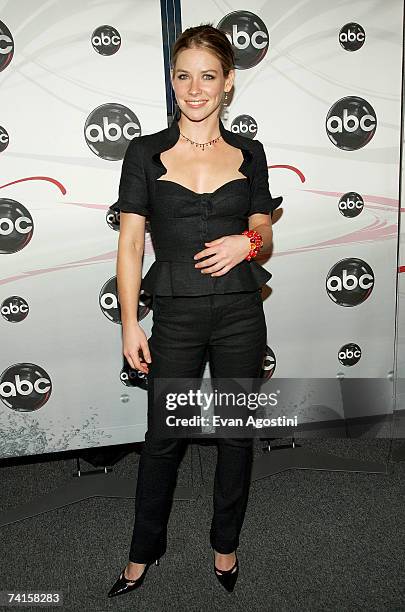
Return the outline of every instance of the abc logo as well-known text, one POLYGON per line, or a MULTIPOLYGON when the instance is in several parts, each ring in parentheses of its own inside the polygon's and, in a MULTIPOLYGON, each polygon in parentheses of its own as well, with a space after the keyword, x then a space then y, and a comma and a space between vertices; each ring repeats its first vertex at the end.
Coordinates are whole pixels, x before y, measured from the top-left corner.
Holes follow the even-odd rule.
POLYGON ((269 46, 269 33, 263 21, 255 14, 248 11, 241 10, 235 11, 227 15, 218 23, 217 28, 223 31, 232 45, 235 55, 235 67, 238 69, 248 69, 260 63, 266 54, 269 46))
POLYGON ((86 120, 84 130, 84 134, 86 142, 89 147, 97 156, 107 160, 113 161, 122 160, 129 143, 132 139, 141 135, 141 130, 140 123, 136 115, 130 109, 120 104, 110 103, 98 107, 90 113, 86 120))
POLYGON ((358 193, 354 192, 348 192, 341 197, 339 201, 338 208, 342 215, 348 218, 353 218, 359 215, 362 211, 364 207, 364 202, 362 198, 358 193))
POLYGON ((21 204, 14 200, 5 198, 0 200, 0 253, 5 254, 11 254, 19 251, 28 245, 33 235, 33 220, 27 209, 21 204))
POLYGON ((0 310, 1 314, 6 321, 14 323, 19 322, 23 320, 27 317, 29 310, 28 303, 24 299, 19 296, 11 296, 6 298, 1 305, 0 310))
POLYGON ((348 51, 355 51, 361 48, 365 41, 365 32, 363 28, 360 24, 353 22, 347 24, 342 27, 339 33, 339 43, 341 44, 342 48, 348 51))
POLYGON ((257 123, 251 116, 247 115, 240 115, 234 119, 231 125, 230 130, 235 133, 245 136, 252 139, 256 136, 257 132, 257 123))
POLYGON ((2 152, 8 147, 9 141, 9 136, 5 128, 1 126, 0 127, 0 152, 2 152))
POLYGON ((118 32, 114 27, 107 25, 103 25, 94 30, 91 39, 93 48, 101 55, 106 56, 110 56, 116 53, 119 49, 121 45, 121 38, 118 32))
MULTIPOLYGON (((107 211, 106 216, 106 222, 109 227, 115 231, 119 231, 120 225, 120 209, 116 207, 117 202, 112 204, 107 211)), ((150 220, 149 218, 146 218, 145 225, 145 233, 151 233, 150 220)))
POLYGON ((31 412, 40 408, 48 401, 52 391, 52 386, 50 377, 46 371, 38 365, 30 363, 14 364, 8 368, 1 374, 0 381, 0 397, 3 403, 9 408, 17 411, 26 412, 31 412))
POLYGON ((361 349, 357 344, 353 343, 349 343, 341 347, 341 348, 338 352, 338 359, 341 364, 345 366, 352 366, 356 364, 360 360, 361 356, 361 349))
POLYGON ((108 226, 116 231, 119 231, 120 219, 120 210, 113 207, 115 206, 113 205, 107 210, 106 217, 106 221, 108 226))
POLYGON ((0 72, 6 69, 10 63, 13 57, 14 51, 14 42, 11 33, 5 24, 0 20, 0 72))
POLYGON ((265 356, 264 357, 262 371, 262 377, 267 380, 271 378, 276 368, 276 361, 275 354, 269 346, 266 346, 265 356))
POLYGON ((125 361, 125 365, 120 374, 120 379, 123 384, 129 387, 138 387, 147 390, 148 386, 148 375, 138 370, 134 369, 129 366, 128 362, 124 357, 125 361))
MULTIPOLYGON (((117 279, 115 275, 105 283, 100 292, 99 299, 99 305, 104 315, 112 322, 117 323, 121 323, 121 319, 120 306, 118 298, 117 279)), ((139 298, 138 315, 138 321, 142 320, 149 312, 150 308, 143 303, 143 301, 147 302, 151 299, 142 291, 139 298)))
POLYGON ((111 321, 115 323, 121 323, 119 303, 118 301, 117 280, 115 276, 107 281, 101 289, 99 297, 99 301, 100 307, 104 315, 111 321))
POLYGON ((365 301, 370 295, 374 286, 374 275, 370 266, 362 260, 355 258, 351 258, 342 260, 333 266, 327 275, 326 284, 326 291, 331 300, 337 304, 343 306, 355 306, 365 301))
POLYGON ((341 149, 350 151, 359 149, 365 146, 373 137, 375 133, 377 124, 377 120, 375 112, 371 105, 365 100, 359 97, 351 96, 339 100, 332 106, 327 115, 326 122, 326 128, 327 134, 331 142, 337 147, 341 149))

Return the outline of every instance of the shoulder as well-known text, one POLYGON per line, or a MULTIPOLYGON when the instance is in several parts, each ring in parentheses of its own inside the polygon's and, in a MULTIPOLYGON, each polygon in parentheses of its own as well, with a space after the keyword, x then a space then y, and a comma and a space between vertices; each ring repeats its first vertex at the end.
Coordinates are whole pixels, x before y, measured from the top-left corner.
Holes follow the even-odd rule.
POLYGON ((134 137, 129 143, 127 149, 128 153, 135 155, 139 153, 158 150, 161 145, 167 140, 169 129, 165 128, 157 132, 134 137))
POLYGON ((262 145, 261 142, 256 139, 253 139, 227 129, 225 129, 226 134, 229 141, 233 141, 233 145, 234 144, 240 148, 250 149, 253 153, 259 149, 262 145))

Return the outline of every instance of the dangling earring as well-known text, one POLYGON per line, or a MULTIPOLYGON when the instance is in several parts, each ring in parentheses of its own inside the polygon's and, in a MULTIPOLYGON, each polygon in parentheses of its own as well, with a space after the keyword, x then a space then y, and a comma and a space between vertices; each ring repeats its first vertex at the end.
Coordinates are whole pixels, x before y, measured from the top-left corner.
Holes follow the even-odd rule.
POLYGON ((225 92, 224 95, 223 100, 223 104, 224 106, 228 106, 228 92, 225 92))

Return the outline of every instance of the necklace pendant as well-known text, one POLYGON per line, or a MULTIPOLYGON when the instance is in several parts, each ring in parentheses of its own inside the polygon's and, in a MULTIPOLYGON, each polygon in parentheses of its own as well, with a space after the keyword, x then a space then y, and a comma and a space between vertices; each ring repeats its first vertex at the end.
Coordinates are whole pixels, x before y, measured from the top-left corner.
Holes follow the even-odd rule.
POLYGON ((180 132, 181 135, 191 144, 195 144, 196 147, 202 147, 203 152, 204 151, 206 146, 212 146, 212 144, 216 142, 221 138, 221 134, 216 138, 206 143, 198 143, 188 138, 183 134, 180 132))

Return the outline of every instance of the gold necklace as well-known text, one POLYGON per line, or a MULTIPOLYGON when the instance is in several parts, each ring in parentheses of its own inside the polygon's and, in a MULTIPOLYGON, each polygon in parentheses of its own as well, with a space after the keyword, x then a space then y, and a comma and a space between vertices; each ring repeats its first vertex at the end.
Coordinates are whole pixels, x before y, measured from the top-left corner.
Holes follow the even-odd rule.
POLYGON ((193 141, 185 136, 185 135, 180 132, 180 134, 188 141, 192 144, 194 144, 198 147, 202 147, 203 151, 206 146, 210 146, 219 140, 222 136, 220 135, 216 138, 205 143, 198 143, 195 141, 193 141))

